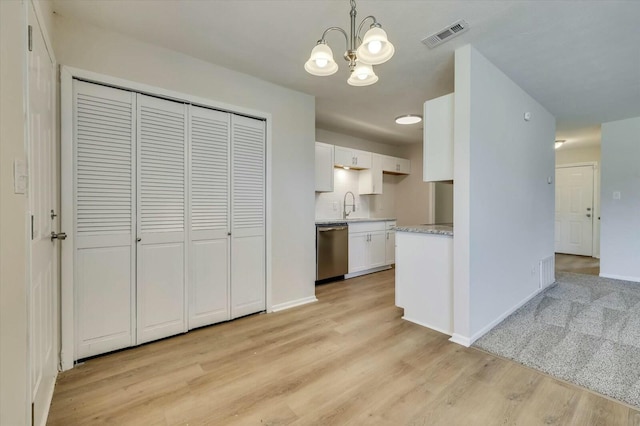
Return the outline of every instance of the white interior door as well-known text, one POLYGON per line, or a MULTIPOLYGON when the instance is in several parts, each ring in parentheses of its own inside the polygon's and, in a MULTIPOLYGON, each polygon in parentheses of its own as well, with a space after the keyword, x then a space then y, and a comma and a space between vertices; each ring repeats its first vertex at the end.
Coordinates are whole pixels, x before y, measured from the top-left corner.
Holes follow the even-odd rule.
POLYGON ((191 163, 190 196, 191 204, 190 261, 189 290, 189 329, 199 327, 230 319, 229 292, 230 231, 229 214, 230 204, 229 200, 230 182, 229 174, 230 164, 230 114, 200 107, 190 106, 191 163))
POLYGON ((186 262, 186 197, 188 177, 187 172, 187 121, 185 104, 137 94, 138 169, 137 292, 137 344, 143 343, 187 331, 186 324, 185 284, 186 262))
POLYGON ((231 139, 232 159, 232 197, 231 284, 231 316, 234 318, 266 310, 265 236, 265 121, 233 115, 231 139))
POLYGON ((593 165, 584 166, 556 168, 556 191, 555 240, 555 251, 560 253, 589 256, 593 256, 593 221, 594 217, 593 182, 594 174, 593 165))
POLYGON ((80 81, 73 80, 73 135, 74 175, 73 189, 63 185, 63 191, 72 191, 73 196, 64 198, 74 200, 74 223, 73 230, 65 244, 74 244, 75 337, 76 351, 75 360, 135 345, 134 325, 135 313, 135 248, 133 244, 135 225, 135 93, 80 81))
POLYGON ((57 371, 57 267, 57 244, 51 240, 51 232, 57 230, 54 212, 58 211, 57 206, 55 129, 54 118, 54 65, 49 55, 33 9, 29 3, 28 22, 32 29, 32 51, 28 53, 28 98, 29 154, 28 158, 30 175, 29 184, 29 205, 31 218, 29 313, 29 359, 31 383, 30 383, 33 423, 39 425, 44 424, 51 399, 57 371))

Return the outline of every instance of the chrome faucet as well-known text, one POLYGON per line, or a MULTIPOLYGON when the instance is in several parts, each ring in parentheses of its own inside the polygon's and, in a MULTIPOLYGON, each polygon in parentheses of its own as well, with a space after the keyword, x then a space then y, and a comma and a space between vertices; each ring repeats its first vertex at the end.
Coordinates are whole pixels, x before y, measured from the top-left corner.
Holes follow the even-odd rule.
POLYGON ((350 214, 354 212, 355 212, 356 208, 355 200, 355 196, 352 191, 347 191, 345 194, 343 202, 343 219, 347 219, 349 215, 350 214), (347 195, 351 193, 353 202, 350 206, 352 211, 348 212, 346 211, 347 203, 346 205, 347 195))

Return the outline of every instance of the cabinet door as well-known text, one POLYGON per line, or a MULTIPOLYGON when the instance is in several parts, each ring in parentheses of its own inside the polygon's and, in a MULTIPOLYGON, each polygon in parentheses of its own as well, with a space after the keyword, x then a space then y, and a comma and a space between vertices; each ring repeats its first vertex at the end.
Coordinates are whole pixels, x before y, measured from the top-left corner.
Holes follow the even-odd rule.
POLYGON ((385 264, 390 265, 395 263, 395 231, 391 230, 386 230, 386 246, 385 255, 386 259, 385 264))
POLYGON ((382 168, 384 172, 395 174, 410 174, 410 160, 396 157, 388 156, 383 156, 383 164, 382 168))
POLYGON ((349 234, 349 273, 352 273, 368 269, 368 261, 367 257, 368 243, 368 233, 358 233, 356 234, 349 234))
POLYGON ((75 337, 76 359, 83 358, 126 347, 135 344, 135 194, 135 94, 122 90, 73 80, 73 138, 74 174, 73 194, 74 206, 74 281, 76 322, 75 337))
POLYGON ((334 165, 341 167, 345 166, 350 167, 355 166, 355 158, 352 149, 338 146, 334 146, 334 165))
POLYGON ((230 206, 229 197, 230 183, 229 172, 230 114, 191 105, 190 110, 191 144, 190 197, 191 207, 190 214, 191 218, 189 264, 189 313, 188 324, 190 329, 230 319, 229 298, 229 210, 230 206))
POLYGON ((354 166, 360 169, 368 169, 372 167, 372 153, 364 151, 357 150, 353 150, 353 154, 355 161, 354 166))
POLYGON ((187 132, 186 105, 143 95, 137 95, 138 165, 138 217, 137 302, 137 340, 138 344, 187 331, 185 317, 185 217, 187 180, 185 163, 187 155, 186 136, 187 132))
POLYGON ((423 176, 423 181, 441 181, 453 179, 453 157, 454 95, 450 94, 425 102, 424 109, 423 176))
POLYGON ((315 145, 315 192, 333 192, 334 164, 334 146, 332 145, 316 142, 315 145))
POLYGON ((381 155, 376 154, 372 154, 371 168, 366 170, 361 170, 359 173, 359 194, 382 194, 383 185, 382 164, 383 159, 381 155))
POLYGON ((231 280, 231 317, 234 318, 266 310, 265 223, 265 126, 263 121, 240 116, 232 115, 231 148, 232 179, 231 186, 232 201, 231 280))
POLYGON ((367 269, 372 268, 383 266, 386 264, 386 231, 377 231, 369 234, 368 253, 368 262, 367 269))

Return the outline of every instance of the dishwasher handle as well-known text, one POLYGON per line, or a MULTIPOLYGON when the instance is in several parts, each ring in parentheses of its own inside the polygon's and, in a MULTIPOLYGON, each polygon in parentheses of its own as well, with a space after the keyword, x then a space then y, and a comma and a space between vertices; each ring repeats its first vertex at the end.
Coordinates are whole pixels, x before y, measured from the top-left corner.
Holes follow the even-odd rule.
POLYGON ((337 231, 345 230, 349 228, 346 226, 340 226, 338 227, 324 227, 318 228, 318 232, 337 231))

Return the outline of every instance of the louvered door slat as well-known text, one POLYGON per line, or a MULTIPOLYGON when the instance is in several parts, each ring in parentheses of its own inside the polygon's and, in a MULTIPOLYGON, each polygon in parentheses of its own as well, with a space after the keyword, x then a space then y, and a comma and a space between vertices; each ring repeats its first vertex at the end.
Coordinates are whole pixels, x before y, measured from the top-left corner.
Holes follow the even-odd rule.
POLYGON ((265 187, 265 143, 264 122, 244 117, 234 116, 232 139, 233 152, 232 156, 233 168, 233 229, 264 228, 265 199, 264 195, 265 187))

